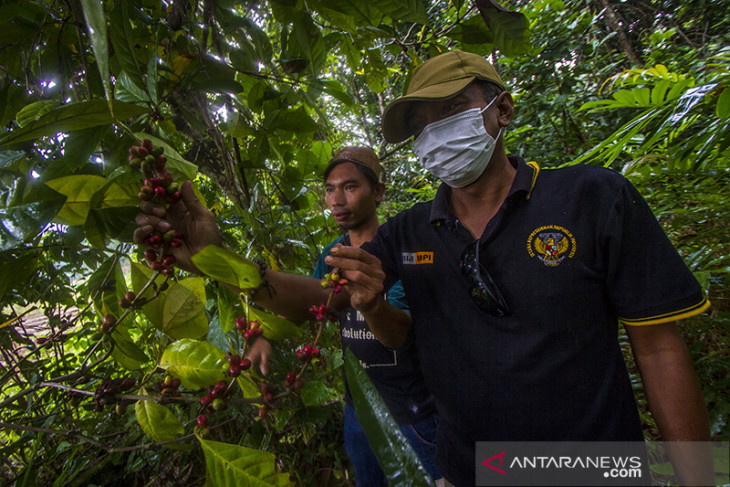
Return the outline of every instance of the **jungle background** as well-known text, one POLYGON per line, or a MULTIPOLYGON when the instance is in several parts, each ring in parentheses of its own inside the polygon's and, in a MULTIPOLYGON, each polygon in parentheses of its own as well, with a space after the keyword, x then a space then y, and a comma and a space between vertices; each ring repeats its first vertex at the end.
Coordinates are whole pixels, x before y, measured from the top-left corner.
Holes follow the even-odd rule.
MULTIPOLYGON (((579 162, 607 166, 624 174, 636 185, 714 304, 707 314, 680 323, 696 365, 710 413, 713 440, 729 440, 730 347, 728 193, 730 173, 730 2, 719 0, 503 0, 273 0, 269 1, 195 0, 3 0, 0 7, 0 485, 14 485, 216 485, 353 485, 342 443, 342 359, 335 325, 326 327, 319 343, 323 355, 306 370, 303 387, 263 414, 257 391, 247 390, 262 379, 251 370, 236 381, 228 409, 213 413, 207 436, 195 426, 205 385, 222 374, 227 353, 239 353, 244 342, 234 326, 235 316, 257 312, 214 280, 178 274, 168 277, 151 275, 140 248, 131 242, 141 175, 129 166, 128 149, 146 137, 165 149, 170 171, 178 182, 190 178, 220 223, 227 247, 250 259, 265 259, 270 267, 308 275, 320 250, 339 234, 323 205, 322 172, 334 150, 346 144, 370 145, 382 156, 388 179, 387 200, 379 209, 383 219, 433 196, 438 183, 418 166, 409 144, 386 145, 378 126, 384 106, 404 91, 410 69, 442 51, 455 47, 489 57, 516 99, 516 119, 505 135, 509 151, 548 168, 579 162), (160 308, 119 308, 118 300, 152 280, 160 308), (168 373, 183 379, 179 397, 163 397, 155 388, 168 373), (132 377, 136 388, 104 395, 104 386, 132 377), (122 317, 112 333, 99 331, 106 314, 122 317), (204 359, 194 365, 186 359, 192 349, 204 359)), ((273 384, 300 365, 294 352, 318 332, 315 324, 294 329, 261 315, 269 330, 276 333, 273 384)), ((630 369, 649 439, 657 439, 635 368, 630 369)))

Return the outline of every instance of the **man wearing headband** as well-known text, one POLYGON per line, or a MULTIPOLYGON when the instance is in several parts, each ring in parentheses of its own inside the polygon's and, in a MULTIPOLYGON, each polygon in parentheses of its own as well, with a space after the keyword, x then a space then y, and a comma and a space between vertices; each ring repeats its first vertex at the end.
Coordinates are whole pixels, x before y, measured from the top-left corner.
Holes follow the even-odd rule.
MULTIPOLYGON (((413 137, 413 149, 424 166, 443 181, 434 199, 398 214, 380 227, 375 238, 360 248, 334 247, 326 263, 341 268, 350 282, 351 304, 364 315, 375 337, 393 349, 414 334, 426 383, 434 394, 440 417, 437 440, 437 465, 447 481, 460 487, 475 484, 475 442, 486 441, 643 441, 641 424, 618 338, 618 320, 623 322, 644 383, 647 399, 663 440, 709 440, 708 415, 690 356, 673 322, 705 311, 710 303, 638 193, 623 176, 601 167, 577 166, 541 171, 538 164, 505 153, 504 132, 513 119, 514 101, 493 66, 479 55, 454 50, 426 61, 414 71, 406 93, 386 107, 382 122, 385 139, 393 143, 413 137), (411 315, 399 312, 382 299, 382 291, 399 279, 409 299, 411 315)), ((686 464, 675 465, 681 480, 696 481, 686 464)))
MULTIPOLYGON (((388 407, 389 411, 430 475, 435 479, 441 479, 435 464, 435 438, 438 419, 433 398, 425 385, 415 347, 407 345, 396 350, 385 347, 373 336, 361 314, 350 307, 339 313, 339 318, 343 350, 349 348, 358 359, 388 407)), ((325 202, 336 222, 345 235, 336 239, 323 249, 312 276, 317 279, 323 279, 324 275, 334 270, 323 261, 335 244, 342 244, 357 247, 373 238, 379 225, 376 208, 383 198, 385 187, 382 167, 379 159, 372 149, 348 145, 335 154, 324 172, 325 202)), ((356 485, 360 487, 387 487, 386 478, 371 448, 353 407, 349 390, 345 382, 345 419, 344 430, 345 448, 354 468, 356 485)), ((256 340, 247 356, 255 362, 260 362, 262 373, 267 374, 271 345, 264 337, 256 340)), ((400 309, 408 310, 401 284, 397 283, 387 292, 387 301, 400 309)))

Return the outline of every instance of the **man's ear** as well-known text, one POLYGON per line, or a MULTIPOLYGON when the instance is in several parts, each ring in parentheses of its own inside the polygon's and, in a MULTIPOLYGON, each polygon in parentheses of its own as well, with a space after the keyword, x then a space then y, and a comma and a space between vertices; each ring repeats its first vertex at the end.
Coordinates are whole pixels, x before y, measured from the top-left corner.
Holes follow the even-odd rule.
POLYGON ((504 90, 498 97, 496 102, 499 112, 498 119, 500 126, 505 127, 509 125, 513 119, 514 113, 514 101, 510 93, 504 90))
POLYGON ((385 184, 383 182, 379 182, 376 187, 375 190, 375 197, 376 203, 379 203, 383 201, 384 197, 385 188, 385 184))

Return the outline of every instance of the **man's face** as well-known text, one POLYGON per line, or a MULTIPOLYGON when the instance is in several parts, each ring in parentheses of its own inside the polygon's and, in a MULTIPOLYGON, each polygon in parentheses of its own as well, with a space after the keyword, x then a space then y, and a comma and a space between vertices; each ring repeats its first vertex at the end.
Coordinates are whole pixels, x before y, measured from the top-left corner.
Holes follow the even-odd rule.
MULTIPOLYGON (((454 97, 446 100, 414 102, 407 115, 407 123, 409 129, 416 138, 427 125, 470 109, 477 108, 483 109, 487 104, 484 98, 483 91, 479 85, 472 83, 463 91, 454 97)), ((485 111, 483 115, 484 116, 495 107, 490 107, 490 110, 485 111)), ((487 126, 487 130, 491 132, 487 126)))
POLYGON ((376 218, 376 203, 382 200, 383 192, 383 187, 381 183, 375 190, 367 177, 352 163, 344 162, 336 166, 331 170, 325 183, 325 203, 332 213, 333 217, 340 228, 347 230, 356 229, 376 218))

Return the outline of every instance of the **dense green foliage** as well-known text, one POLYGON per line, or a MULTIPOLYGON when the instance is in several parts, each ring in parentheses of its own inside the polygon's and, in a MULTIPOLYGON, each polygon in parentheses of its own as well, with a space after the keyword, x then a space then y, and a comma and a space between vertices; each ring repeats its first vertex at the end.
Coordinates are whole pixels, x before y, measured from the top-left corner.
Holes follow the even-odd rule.
MULTIPOLYGON (((200 485, 244 483, 250 475, 277 486, 290 480, 298 485, 350 485, 341 435, 342 363, 336 327, 326 327, 319 341, 322 359, 304 371, 304 386, 259 417, 262 405, 256 372, 245 373, 233 386, 229 408, 211 415, 209 434, 196 439, 194 428, 204 387, 223 377, 226 353, 240 353, 245 343, 233 324, 237 315, 256 316, 277 339, 271 383, 282 387, 286 373, 301 366, 294 350, 316 338, 316 325, 299 328, 253 308, 213 280, 183 275, 154 277, 132 239, 140 175, 128 166, 127 149, 146 138, 163 147, 175 180, 193 179, 208 207, 218 216, 227 246, 249 258, 265 258, 271 267, 308 274, 318 253, 337 233, 322 203, 321 174, 334 149, 345 144, 367 144, 384 156, 389 185, 383 218, 432 196, 437 183, 416 164, 409 145, 387 146, 378 130, 381 112, 406 86, 410 69, 435 53, 455 47, 490 56, 515 97, 518 114, 506 137, 509 150, 548 167, 579 162, 609 166, 629 177, 645 196, 682 256, 710 295, 713 310, 681 324, 701 378, 710 411, 713 439, 729 440, 730 343, 728 195, 730 176, 730 24, 726 2, 657 0, 612 3, 605 0, 428 1, 424 0, 272 0, 268 2, 112 0, 7 0, 0 4, 0 211, 0 455, 5 461, 2 485, 200 485), (148 282, 151 301, 141 310, 122 310, 117 302, 129 289, 139 293, 148 282), (119 393, 105 406, 102 391, 111 381, 133 376, 137 389, 119 393), (162 397, 153 389, 168 373, 182 380, 182 397, 162 397), (124 316, 111 335, 99 331, 104 315, 124 316)), ((241 275, 248 276, 247 264, 229 257, 241 275)), ((645 421, 652 422, 641 399, 645 421)), ((638 398, 642 388, 634 372, 638 398)))

